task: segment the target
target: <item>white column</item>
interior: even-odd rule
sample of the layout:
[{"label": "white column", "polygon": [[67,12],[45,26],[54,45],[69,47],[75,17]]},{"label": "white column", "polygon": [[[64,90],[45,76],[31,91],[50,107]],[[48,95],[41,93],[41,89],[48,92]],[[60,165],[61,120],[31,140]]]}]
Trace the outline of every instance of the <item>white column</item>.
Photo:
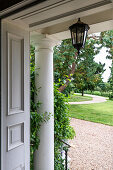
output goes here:
[{"label": "white column", "polygon": [[39,111],[40,114],[46,112],[51,113],[51,116],[47,123],[43,123],[41,126],[40,135],[40,144],[39,149],[35,152],[34,157],[34,170],[54,170],[54,103],[53,84],[53,46],[55,45],[53,41],[48,38],[44,38],[40,40],[39,40],[37,45],[35,45],[36,51],[35,55],[36,67],[38,69],[35,80],[35,84],[37,89],[40,88],[39,93],[38,91],[38,96],[36,96],[36,102],[39,101],[42,103],[40,108]]}]

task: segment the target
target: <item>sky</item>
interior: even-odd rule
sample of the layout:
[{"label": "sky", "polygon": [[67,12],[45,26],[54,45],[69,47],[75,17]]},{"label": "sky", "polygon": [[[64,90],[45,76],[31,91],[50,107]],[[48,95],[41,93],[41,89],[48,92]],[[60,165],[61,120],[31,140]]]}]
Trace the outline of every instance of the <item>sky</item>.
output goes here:
[{"label": "sky", "polygon": [[100,61],[103,65],[105,62],[105,67],[103,68],[107,70],[103,73],[102,78],[103,76],[103,81],[106,82],[107,82],[108,79],[110,75],[110,68],[109,68],[111,65],[111,60],[110,59],[106,59],[107,54],[105,46],[104,48],[103,46],[99,54],[95,56],[95,60],[98,64]]}]

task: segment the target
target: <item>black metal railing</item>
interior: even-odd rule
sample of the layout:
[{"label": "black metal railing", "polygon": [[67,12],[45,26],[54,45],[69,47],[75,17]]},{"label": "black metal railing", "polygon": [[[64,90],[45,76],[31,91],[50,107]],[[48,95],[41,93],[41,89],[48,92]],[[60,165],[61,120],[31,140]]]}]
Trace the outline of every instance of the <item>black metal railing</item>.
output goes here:
[{"label": "black metal railing", "polygon": [[63,149],[65,152],[65,170],[68,170],[68,151],[71,146],[69,144],[62,140],[59,140],[64,144]]}]

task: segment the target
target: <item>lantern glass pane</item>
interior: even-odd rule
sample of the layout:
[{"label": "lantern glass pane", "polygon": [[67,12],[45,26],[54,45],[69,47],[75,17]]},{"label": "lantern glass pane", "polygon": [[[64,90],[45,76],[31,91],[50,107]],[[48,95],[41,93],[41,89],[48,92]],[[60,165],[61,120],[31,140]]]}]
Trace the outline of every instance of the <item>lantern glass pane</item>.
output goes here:
[{"label": "lantern glass pane", "polygon": [[80,27],[82,28],[78,27],[77,30],[77,44],[81,44],[82,47],[83,41],[84,29],[84,27]]},{"label": "lantern glass pane", "polygon": [[77,37],[77,43],[79,44],[81,41],[81,34],[82,33],[78,32]]},{"label": "lantern glass pane", "polygon": [[85,30],[84,35],[83,39],[84,37],[83,42],[83,47],[84,47],[86,40],[87,34],[87,30]]},{"label": "lantern glass pane", "polygon": [[76,43],[76,29],[72,29],[71,32],[72,40],[72,44],[75,45]]},{"label": "lantern glass pane", "polygon": [[72,43],[75,44],[76,44],[76,33],[72,32]]},{"label": "lantern glass pane", "polygon": [[87,33],[89,29],[89,26],[86,24],[80,21],[80,18],[79,18],[77,23],[72,25],[72,26],[69,27],[69,28],[71,32],[72,43],[75,49],[76,48],[78,51],[79,54],[79,50],[84,47],[86,41]]}]

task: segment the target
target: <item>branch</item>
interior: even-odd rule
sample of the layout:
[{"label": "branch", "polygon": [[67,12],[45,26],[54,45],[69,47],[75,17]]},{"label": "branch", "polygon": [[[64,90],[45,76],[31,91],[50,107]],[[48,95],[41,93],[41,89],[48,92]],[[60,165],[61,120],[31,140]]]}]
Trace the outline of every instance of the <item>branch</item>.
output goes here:
[{"label": "branch", "polygon": [[[61,88],[57,89],[60,91],[58,92],[63,92],[68,85],[70,81],[72,75],[74,74],[75,70],[76,63],[74,63],[76,62],[72,63],[72,65],[70,73],[69,73],[67,78],[66,79],[66,83],[63,85],[59,87]],[[75,60],[76,61],[78,54],[76,52],[74,58]]]}]

